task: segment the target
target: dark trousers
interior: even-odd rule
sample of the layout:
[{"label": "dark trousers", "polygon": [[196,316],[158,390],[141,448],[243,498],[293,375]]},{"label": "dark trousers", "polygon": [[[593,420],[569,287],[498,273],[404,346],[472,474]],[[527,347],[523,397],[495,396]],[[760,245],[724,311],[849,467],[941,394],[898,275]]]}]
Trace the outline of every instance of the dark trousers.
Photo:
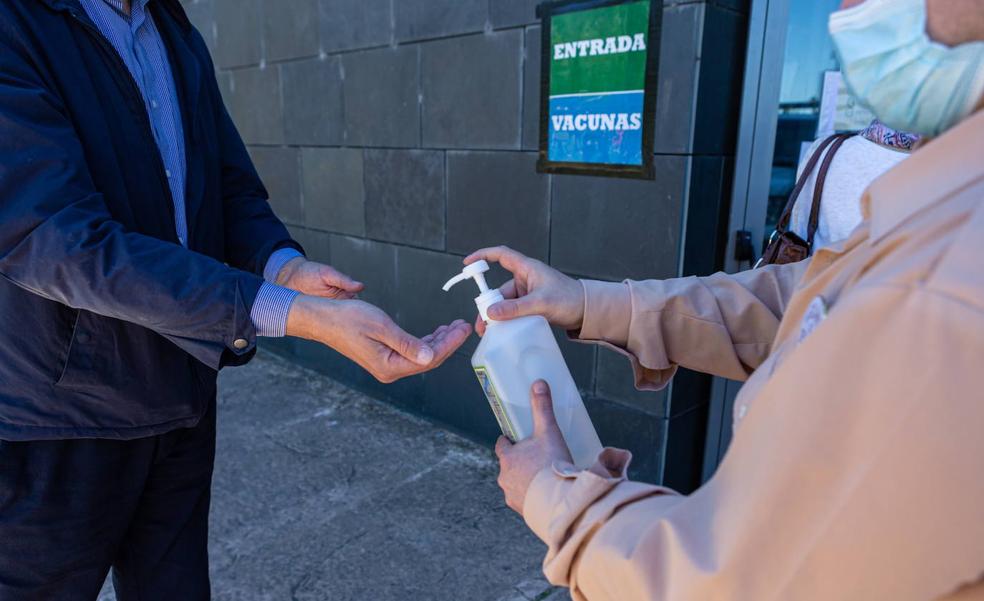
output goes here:
[{"label": "dark trousers", "polygon": [[215,443],[215,400],[198,426],[148,438],[129,441],[81,440],[14,442],[0,441],[0,601],[94,601],[111,567],[118,601],[196,601],[210,599],[207,551],[207,527]]}]

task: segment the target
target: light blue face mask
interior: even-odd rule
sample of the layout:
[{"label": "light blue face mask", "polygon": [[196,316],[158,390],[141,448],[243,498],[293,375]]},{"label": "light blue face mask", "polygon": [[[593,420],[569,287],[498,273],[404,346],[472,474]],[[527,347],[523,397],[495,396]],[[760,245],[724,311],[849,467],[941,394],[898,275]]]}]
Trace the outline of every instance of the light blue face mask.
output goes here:
[{"label": "light blue face mask", "polygon": [[984,42],[973,42],[950,48],[933,41],[926,33],[926,0],[868,0],[860,5],[831,14],[829,27],[848,88],[858,101],[866,105],[886,124],[899,130],[934,136],[950,128],[972,113],[984,94]]}]

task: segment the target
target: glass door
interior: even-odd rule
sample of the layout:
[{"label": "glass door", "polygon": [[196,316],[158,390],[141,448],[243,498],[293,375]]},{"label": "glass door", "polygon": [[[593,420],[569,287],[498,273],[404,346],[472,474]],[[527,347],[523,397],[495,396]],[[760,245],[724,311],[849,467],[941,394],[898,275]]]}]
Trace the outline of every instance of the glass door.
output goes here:
[{"label": "glass door", "polygon": [[[731,238],[725,267],[732,272],[750,268],[761,254],[795,183],[797,168],[806,151],[815,140],[838,130],[861,128],[871,119],[870,114],[854,104],[843,89],[827,25],[829,14],[839,8],[840,0],[752,0],[735,177],[730,219]],[[704,469],[705,480],[713,474],[731,439],[732,408],[740,383],[716,378],[713,386]]]},{"label": "glass door", "polygon": [[[834,127],[848,129],[831,117],[837,113],[837,99],[844,97],[837,61],[827,27],[828,16],[840,6],[840,0],[814,0],[810,2],[794,2],[790,5],[778,103],[777,122],[767,201],[764,218],[766,235],[771,234],[795,185],[798,166],[815,140],[833,133]],[[856,106],[856,112],[863,110]]]}]

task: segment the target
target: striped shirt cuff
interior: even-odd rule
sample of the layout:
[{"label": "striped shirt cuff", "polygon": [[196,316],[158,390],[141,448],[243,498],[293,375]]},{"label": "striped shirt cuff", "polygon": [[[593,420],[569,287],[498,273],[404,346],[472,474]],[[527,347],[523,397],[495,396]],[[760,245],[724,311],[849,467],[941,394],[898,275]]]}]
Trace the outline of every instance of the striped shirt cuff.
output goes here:
[{"label": "striped shirt cuff", "polygon": [[256,330],[257,336],[266,337],[282,337],[286,335],[286,328],[288,313],[293,302],[300,293],[290,289],[264,282],[259,289],[251,310],[251,319]]},{"label": "striped shirt cuff", "polygon": [[264,269],[263,276],[266,281],[271,283],[275,283],[278,275],[284,266],[290,261],[299,257],[304,257],[304,255],[295,249],[290,247],[280,249],[272,253],[267,262]]}]

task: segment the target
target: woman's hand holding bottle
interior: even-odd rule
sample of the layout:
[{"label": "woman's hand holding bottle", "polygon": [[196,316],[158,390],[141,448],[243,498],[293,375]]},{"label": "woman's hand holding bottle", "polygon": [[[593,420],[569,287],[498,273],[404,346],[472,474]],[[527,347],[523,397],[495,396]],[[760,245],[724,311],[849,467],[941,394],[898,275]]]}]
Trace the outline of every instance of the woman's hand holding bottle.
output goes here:
[{"label": "woman's hand holding bottle", "polygon": [[[497,262],[513,274],[513,278],[499,288],[506,300],[489,307],[488,314],[490,319],[502,321],[530,315],[541,315],[553,325],[569,330],[580,329],[584,313],[584,291],[580,282],[543,263],[504,246],[478,250],[465,258],[464,263],[469,265],[477,261]],[[484,335],[485,325],[480,316],[476,322],[476,329],[480,335]]]}]

